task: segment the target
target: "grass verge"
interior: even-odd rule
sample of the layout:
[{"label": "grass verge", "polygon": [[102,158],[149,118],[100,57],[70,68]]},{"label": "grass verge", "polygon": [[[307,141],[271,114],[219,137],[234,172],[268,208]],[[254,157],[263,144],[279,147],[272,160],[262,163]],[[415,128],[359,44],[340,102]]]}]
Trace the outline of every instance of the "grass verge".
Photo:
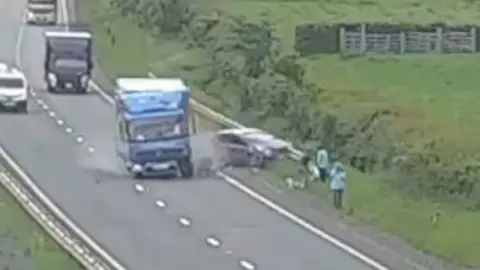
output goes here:
[{"label": "grass verge", "polygon": [[1,187],[0,190],[0,266],[2,269],[43,270],[83,270],[84,268],[74,259],[67,253],[45,232],[28,216],[9,193]]},{"label": "grass verge", "polygon": [[[478,78],[473,74],[479,70],[477,56],[451,56],[399,58],[391,57],[360,59],[340,62],[336,56],[320,56],[304,59],[311,79],[331,89],[337,89],[328,106],[349,108],[350,112],[369,110],[377,106],[394,106],[401,109],[403,117],[398,126],[406,131],[415,130],[408,138],[413,142],[422,142],[425,130],[444,136],[446,144],[455,142],[460,135],[465,136],[474,134],[479,112],[471,82],[468,78]],[[357,218],[373,223],[383,230],[406,239],[419,249],[430,251],[458,264],[480,266],[480,238],[475,237],[480,226],[480,213],[463,211],[460,207],[409,198],[397,190],[381,181],[382,175],[366,175],[350,169],[349,176],[348,204],[355,209],[354,214]],[[111,75],[144,75],[153,70],[159,75],[175,75],[193,80],[200,74],[193,74],[183,68],[184,64],[203,63],[202,50],[186,50],[182,43],[174,39],[152,39],[149,34],[138,28],[125,18],[115,18],[112,29],[116,35],[116,45],[112,47],[104,32],[102,19],[109,13],[97,0],[82,0],[79,4],[82,14],[88,14],[95,34],[97,58],[104,72]],[[319,3],[312,1],[285,2],[280,4],[275,1],[225,1],[217,4],[219,8],[242,14],[248,9],[254,15],[277,22],[277,29],[281,34],[293,33],[292,23],[318,16]],[[365,16],[366,12],[380,11],[386,12],[382,6],[371,8],[358,8],[356,1],[342,1],[342,9],[335,9],[335,4],[329,2],[321,6],[323,13],[339,21],[353,10],[357,17]],[[278,181],[278,176],[288,176],[298,170],[298,165],[292,161],[274,166],[275,176],[270,172],[262,172],[268,181]],[[193,89],[195,98],[215,109],[222,111],[222,102]],[[426,20],[425,15],[432,11],[418,12],[427,5],[421,2],[412,12],[394,16],[398,21],[405,20],[405,14]],[[314,184],[310,190],[323,201],[329,196],[324,185]],[[468,138],[457,149],[476,149]],[[436,226],[432,226],[431,217],[440,209],[441,217]],[[436,1],[431,7],[450,7],[450,1]],[[404,3],[386,5],[391,10],[399,9]],[[298,15],[308,9],[311,16]],[[463,14],[468,11],[457,7],[456,10]],[[396,81],[404,82],[400,86],[391,84]],[[455,128],[444,124],[447,122],[455,124]],[[285,37],[284,46],[290,40]],[[467,116],[459,120],[459,114]],[[208,123],[210,127],[215,127],[215,123]],[[331,10],[334,16],[324,10]],[[377,14],[372,18],[382,17]]]}]

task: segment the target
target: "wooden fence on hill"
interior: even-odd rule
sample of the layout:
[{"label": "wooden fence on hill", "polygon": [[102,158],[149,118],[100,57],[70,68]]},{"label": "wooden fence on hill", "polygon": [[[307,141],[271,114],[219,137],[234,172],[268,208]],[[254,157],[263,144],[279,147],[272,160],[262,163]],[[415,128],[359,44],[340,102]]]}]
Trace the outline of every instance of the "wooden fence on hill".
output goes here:
[{"label": "wooden fence on hill", "polygon": [[438,25],[399,25],[389,24],[360,23],[356,24],[339,24],[335,25],[307,24],[297,26],[295,36],[295,49],[302,54],[329,53],[338,53],[344,56],[359,56],[375,54],[396,54],[419,53],[475,53],[479,51],[480,40],[478,35],[480,27],[469,25],[451,26],[436,24]]}]

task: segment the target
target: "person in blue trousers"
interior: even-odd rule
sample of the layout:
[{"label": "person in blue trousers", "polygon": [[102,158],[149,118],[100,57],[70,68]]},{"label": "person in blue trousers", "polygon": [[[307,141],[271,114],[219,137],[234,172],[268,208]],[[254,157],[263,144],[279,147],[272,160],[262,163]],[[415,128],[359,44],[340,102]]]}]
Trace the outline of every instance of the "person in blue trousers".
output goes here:
[{"label": "person in blue trousers", "polygon": [[344,191],[346,187],[347,175],[344,167],[342,163],[338,161],[334,163],[330,172],[330,188],[332,192],[333,196],[333,203],[335,208],[340,210],[343,206],[343,199]]}]

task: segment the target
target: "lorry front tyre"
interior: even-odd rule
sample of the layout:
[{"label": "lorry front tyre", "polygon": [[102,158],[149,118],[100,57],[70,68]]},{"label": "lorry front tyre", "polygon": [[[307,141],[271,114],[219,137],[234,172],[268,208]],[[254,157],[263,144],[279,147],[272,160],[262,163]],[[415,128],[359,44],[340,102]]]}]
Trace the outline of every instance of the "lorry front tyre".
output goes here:
[{"label": "lorry front tyre", "polygon": [[144,175],[143,174],[143,173],[136,172],[138,173],[133,173],[133,178],[137,180],[142,179]]},{"label": "lorry front tyre", "polygon": [[53,87],[49,85],[47,85],[47,91],[50,93],[55,93],[56,92],[54,87]]},{"label": "lorry front tyre", "polygon": [[28,104],[25,100],[25,102],[22,102],[17,105],[16,110],[17,112],[22,113],[27,113],[28,111]]},{"label": "lorry front tyre", "polygon": [[193,178],[194,174],[194,167],[190,157],[189,157],[179,161],[179,166],[180,174],[182,178],[189,179]]},{"label": "lorry front tyre", "polygon": [[79,88],[78,91],[79,94],[87,94],[87,88]]}]

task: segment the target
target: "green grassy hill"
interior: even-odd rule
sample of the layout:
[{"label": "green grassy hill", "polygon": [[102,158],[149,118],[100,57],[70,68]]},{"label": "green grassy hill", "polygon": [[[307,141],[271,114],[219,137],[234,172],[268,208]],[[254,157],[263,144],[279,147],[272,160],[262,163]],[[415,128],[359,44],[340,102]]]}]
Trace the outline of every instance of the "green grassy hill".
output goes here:
[{"label": "green grassy hill", "polygon": [[[345,0],[341,1],[219,0],[178,1],[178,6],[167,0],[162,1],[169,9],[162,13],[151,0],[132,1],[128,0],[83,0],[78,3],[83,15],[88,16],[96,36],[97,56],[104,72],[110,75],[146,75],[150,70],[161,76],[181,76],[194,86],[194,97],[248,125],[261,126],[283,136],[298,139],[310,130],[312,134],[298,141],[313,141],[330,136],[346,162],[353,157],[377,158],[377,154],[387,156],[389,151],[409,157],[409,167],[375,168],[374,173],[363,173],[350,169],[349,202],[358,218],[375,224],[384,230],[403,237],[419,248],[433,252],[456,263],[479,266],[480,238],[474,236],[480,225],[480,194],[477,133],[480,128],[478,87],[480,66],[478,55],[419,55],[368,57],[345,60],[336,55],[322,55],[294,57],[294,61],[280,61],[284,55],[293,54],[294,30],[296,25],[305,22],[348,22],[371,21],[419,23],[475,23],[480,15],[476,3],[469,1],[438,0],[418,1]],[[259,50],[264,53],[257,59],[268,67],[258,76],[248,75],[255,59]],[[278,174],[289,174],[296,165],[282,164],[273,170]],[[180,30],[173,29],[186,6],[189,10]],[[439,223],[432,227],[430,217],[439,210],[442,214]],[[313,185],[312,192],[324,197],[326,193],[325,187]],[[279,63],[287,63],[290,74],[285,75],[279,71]],[[301,84],[295,83],[292,75],[296,72],[304,74]],[[106,24],[111,26],[116,41],[106,34]],[[279,42],[279,54],[273,56],[273,44]],[[272,34],[279,40],[264,38]]]}]

